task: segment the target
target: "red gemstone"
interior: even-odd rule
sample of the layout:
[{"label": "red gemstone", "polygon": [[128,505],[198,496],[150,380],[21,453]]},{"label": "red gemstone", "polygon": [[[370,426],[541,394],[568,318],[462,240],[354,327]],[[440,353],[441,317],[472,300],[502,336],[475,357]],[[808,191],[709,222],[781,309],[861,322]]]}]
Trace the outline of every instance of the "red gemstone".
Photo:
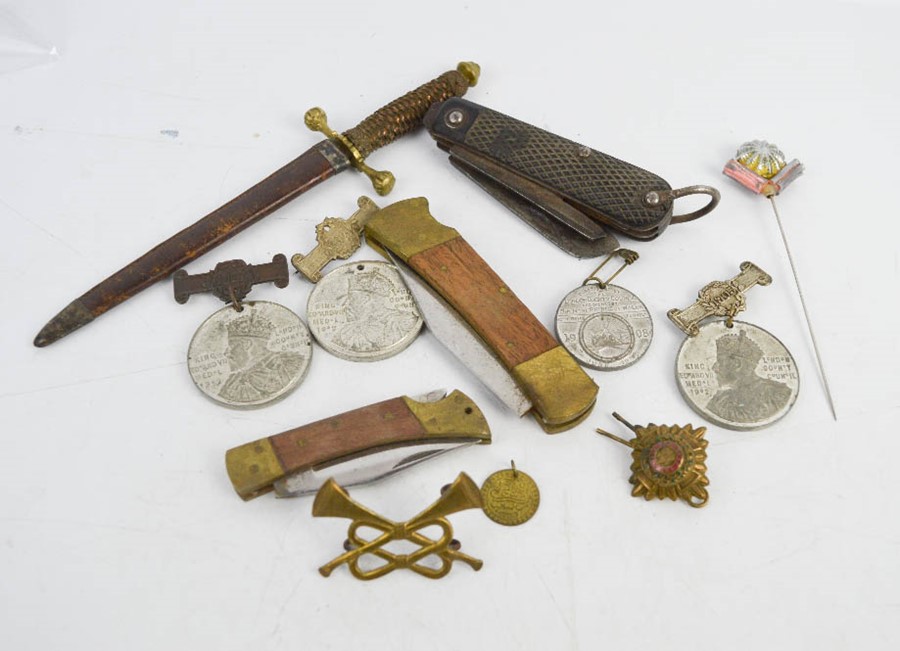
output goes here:
[{"label": "red gemstone", "polygon": [[661,441],[654,444],[649,450],[648,458],[649,464],[652,470],[657,473],[667,475],[673,474],[679,470],[683,463],[684,459],[684,453],[681,447],[673,441]]}]

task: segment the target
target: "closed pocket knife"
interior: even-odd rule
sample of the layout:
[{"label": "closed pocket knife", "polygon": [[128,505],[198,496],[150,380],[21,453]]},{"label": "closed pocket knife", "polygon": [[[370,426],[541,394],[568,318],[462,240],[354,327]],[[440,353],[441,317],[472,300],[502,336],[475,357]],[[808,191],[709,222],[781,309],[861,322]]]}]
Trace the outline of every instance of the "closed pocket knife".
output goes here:
[{"label": "closed pocket knife", "polygon": [[570,429],[586,418],[595,403],[598,387],[577,363],[503,281],[456,230],[440,223],[431,215],[426,198],[415,198],[395,203],[382,209],[371,218],[365,229],[367,242],[395,264],[415,299],[427,328],[509,407],[521,416],[530,410],[547,433],[554,433]]},{"label": "closed pocket knife", "polygon": [[227,450],[225,459],[228,475],[238,495],[246,501],[274,490],[277,496],[286,497],[314,493],[331,477],[344,487],[374,481],[459,447],[491,443],[491,431],[479,407],[461,391],[436,391],[415,398],[403,396],[377,403],[302,426]]},{"label": "closed pocket knife", "polygon": [[[661,177],[641,168],[472,102],[456,98],[432,106],[424,120],[425,126],[441,148],[449,152],[450,162],[544,236],[566,252],[581,258],[603,255],[619,247],[613,230],[639,240],[655,239],[669,224],[693,220],[711,211],[719,201],[719,192],[708,186],[693,186],[675,190]],[[711,198],[706,206],[689,214],[673,216],[674,199],[690,194],[707,194]]]}]

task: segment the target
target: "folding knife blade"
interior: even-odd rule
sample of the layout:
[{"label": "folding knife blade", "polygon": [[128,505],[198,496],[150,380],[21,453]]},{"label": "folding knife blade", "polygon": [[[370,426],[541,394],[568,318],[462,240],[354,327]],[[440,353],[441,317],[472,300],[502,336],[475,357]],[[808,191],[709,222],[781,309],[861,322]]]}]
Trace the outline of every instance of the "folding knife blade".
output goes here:
[{"label": "folding knife blade", "polygon": [[412,400],[421,403],[432,403],[444,399],[449,393],[444,389],[435,389],[435,390],[419,395],[411,397]]},{"label": "folding knife blade", "polygon": [[[226,452],[226,469],[236,491],[245,501],[274,490],[283,495],[306,491],[314,480],[320,483],[330,476],[347,472],[348,467],[361,469],[356,475],[357,483],[378,478],[412,465],[413,461],[432,458],[439,449],[447,450],[474,443],[491,443],[490,428],[477,405],[463,393],[454,391],[447,395],[442,392],[432,392],[423,396],[424,400],[400,397],[370,405],[239,446]],[[374,467],[366,457],[396,450],[396,456],[373,457]],[[299,479],[286,481],[296,475]]]},{"label": "folding knife blade", "polygon": [[428,285],[421,280],[402,260],[389,251],[385,251],[389,259],[394,263],[416,302],[423,319],[436,338],[468,368],[473,371],[476,377],[508,407],[521,417],[532,408],[532,404],[484,342],[447,302]]},{"label": "folding knife blade", "polygon": [[[548,434],[570,429],[586,418],[595,403],[598,387],[513,291],[456,230],[438,221],[430,214],[427,199],[420,197],[397,202],[380,210],[366,225],[367,242],[386,257],[403,263],[408,269],[407,278],[414,276],[432,290],[430,303],[425,291],[413,295],[423,302],[426,323],[453,352],[486,351],[464,362],[484,381],[503,388],[507,376],[530,404],[530,411]],[[502,398],[520,414],[526,405],[517,396]],[[453,339],[461,333],[464,343],[458,346]],[[442,322],[435,314],[449,314]],[[433,305],[442,309],[433,311],[428,308]],[[445,322],[451,324],[438,331]],[[494,373],[498,367],[504,373]],[[469,327],[450,327],[455,324]]]},{"label": "folding knife blade", "polygon": [[277,497],[293,497],[315,493],[329,478],[333,478],[340,486],[347,487],[378,481],[410,467],[457,449],[466,448],[479,442],[475,440],[452,443],[417,444],[412,451],[408,448],[392,449],[373,453],[352,463],[318,469],[308,469],[287,476],[274,482],[274,491]]},{"label": "folding knife blade", "polygon": [[450,163],[513,212],[542,236],[571,255],[581,258],[599,257],[619,247],[618,239],[600,224],[550,191],[524,177],[512,173],[486,158],[459,147],[449,147]]}]

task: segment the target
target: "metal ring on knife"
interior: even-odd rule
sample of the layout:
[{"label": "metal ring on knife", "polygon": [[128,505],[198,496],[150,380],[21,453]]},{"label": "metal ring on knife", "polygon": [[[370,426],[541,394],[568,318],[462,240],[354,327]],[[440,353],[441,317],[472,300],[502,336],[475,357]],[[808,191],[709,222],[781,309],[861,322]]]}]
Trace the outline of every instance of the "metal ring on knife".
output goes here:
[{"label": "metal ring on knife", "polygon": [[703,207],[693,212],[682,215],[676,215],[672,217],[670,223],[675,224],[694,220],[712,211],[720,201],[720,192],[711,186],[699,185],[694,185],[678,189],[663,191],[654,191],[648,192],[644,199],[648,205],[657,205],[664,202],[673,201],[681,197],[697,194],[705,194],[710,196],[710,201]]}]

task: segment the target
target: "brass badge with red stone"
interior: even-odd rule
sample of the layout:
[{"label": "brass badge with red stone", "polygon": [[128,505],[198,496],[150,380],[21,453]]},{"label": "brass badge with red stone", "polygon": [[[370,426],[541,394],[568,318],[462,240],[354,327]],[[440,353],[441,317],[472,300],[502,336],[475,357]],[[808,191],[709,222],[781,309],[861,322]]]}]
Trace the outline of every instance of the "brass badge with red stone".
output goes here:
[{"label": "brass badge with red stone", "polygon": [[709,498],[707,488],[709,481],[706,475],[707,441],[703,438],[706,431],[705,427],[658,425],[634,426],[616,413],[612,413],[614,417],[628,427],[637,436],[629,441],[597,428],[596,432],[632,448],[632,474],[629,481],[633,486],[632,495],[647,500],[668,498],[673,500],[682,499],[694,508],[705,506]]}]

